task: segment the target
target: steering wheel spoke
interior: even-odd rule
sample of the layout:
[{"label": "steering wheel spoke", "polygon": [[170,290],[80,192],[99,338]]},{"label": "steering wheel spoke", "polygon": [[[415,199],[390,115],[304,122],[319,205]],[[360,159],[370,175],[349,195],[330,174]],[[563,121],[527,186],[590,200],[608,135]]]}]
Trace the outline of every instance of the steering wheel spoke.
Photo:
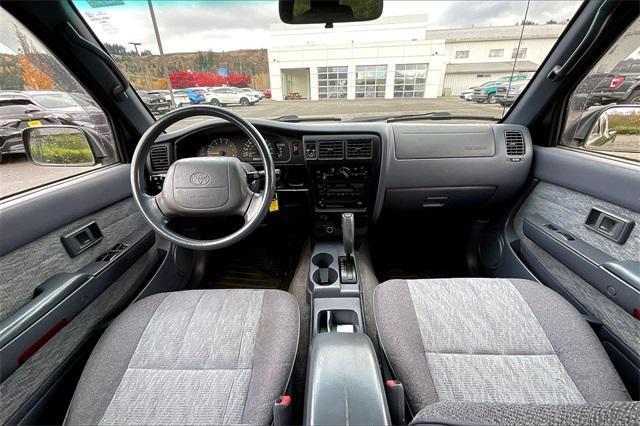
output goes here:
[{"label": "steering wheel spoke", "polygon": [[159,206],[157,201],[159,197],[146,194],[142,194],[140,201],[146,208],[146,210],[151,218],[158,223],[165,225],[169,223],[169,218],[163,213]]},{"label": "steering wheel spoke", "polygon": [[243,216],[244,223],[249,223],[254,220],[263,213],[263,209],[261,207],[263,204],[264,198],[265,196],[263,192],[255,193],[250,200],[249,204]]}]

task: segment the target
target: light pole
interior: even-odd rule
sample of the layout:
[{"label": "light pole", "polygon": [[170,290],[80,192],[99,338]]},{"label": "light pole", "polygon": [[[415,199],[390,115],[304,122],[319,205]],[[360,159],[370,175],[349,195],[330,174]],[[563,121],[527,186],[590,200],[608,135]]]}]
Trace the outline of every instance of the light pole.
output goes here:
[{"label": "light pole", "polygon": [[174,107],[176,106],[172,87],[164,54],[160,36],[153,7],[151,0],[148,0],[148,4],[156,39],[158,46],[161,65],[162,69],[170,94],[172,104]]},{"label": "light pole", "polygon": [[127,44],[133,45],[135,50],[136,56],[140,56],[138,49],[138,45],[139,46],[142,44],[139,42],[130,42]]}]

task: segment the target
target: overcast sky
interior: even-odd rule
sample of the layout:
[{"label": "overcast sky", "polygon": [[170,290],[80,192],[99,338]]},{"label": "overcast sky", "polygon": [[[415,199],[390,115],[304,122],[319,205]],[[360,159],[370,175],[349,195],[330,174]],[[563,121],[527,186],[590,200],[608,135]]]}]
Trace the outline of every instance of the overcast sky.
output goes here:
[{"label": "overcast sky", "polygon": [[[223,51],[251,48],[269,48],[268,24],[279,23],[277,1],[161,1],[155,0],[154,5],[165,53],[186,52],[201,50]],[[523,1],[414,1],[385,0],[383,16],[388,16],[424,13],[429,15],[429,28],[434,29],[472,26],[489,26],[512,25],[523,19],[527,3]],[[157,53],[157,48],[146,1],[126,1],[124,6],[92,8],[84,1],[75,2],[103,42],[124,44],[131,42],[141,42],[140,48]],[[532,1],[529,11],[529,20],[543,23],[550,19],[563,20],[571,17],[580,3],[574,1]]]}]

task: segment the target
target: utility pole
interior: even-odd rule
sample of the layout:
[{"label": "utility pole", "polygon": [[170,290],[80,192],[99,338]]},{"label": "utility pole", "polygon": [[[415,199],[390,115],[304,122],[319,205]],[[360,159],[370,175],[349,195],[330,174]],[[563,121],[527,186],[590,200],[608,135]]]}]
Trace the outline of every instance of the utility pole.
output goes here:
[{"label": "utility pole", "polygon": [[135,50],[136,56],[140,56],[138,49],[138,46],[142,44],[139,42],[130,42],[127,44],[133,45]]},{"label": "utility pole", "polygon": [[175,108],[176,105],[175,101],[172,87],[164,54],[160,36],[155,15],[152,3],[152,0],[148,0],[148,4],[153,26],[158,46],[162,70],[169,90],[172,104]]}]

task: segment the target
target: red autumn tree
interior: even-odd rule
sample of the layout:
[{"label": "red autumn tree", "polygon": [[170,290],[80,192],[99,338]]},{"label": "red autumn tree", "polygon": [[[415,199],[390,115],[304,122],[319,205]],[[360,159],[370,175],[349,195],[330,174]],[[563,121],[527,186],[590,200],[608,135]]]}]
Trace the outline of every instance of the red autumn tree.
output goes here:
[{"label": "red autumn tree", "polygon": [[251,76],[246,74],[234,73],[230,73],[227,78],[227,84],[231,86],[238,87],[249,87],[251,83]]},{"label": "red autumn tree", "polygon": [[169,75],[170,80],[173,88],[177,89],[195,86],[195,81],[193,73],[186,71],[179,71],[175,72],[171,72]]},{"label": "red autumn tree", "polygon": [[196,72],[193,73],[195,85],[199,87],[208,87],[221,86],[225,84],[225,78],[217,74],[210,72]]},{"label": "red autumn tree", "polygon": [[171,81],[172,87],[177,89],[189,87],[211,87],[227,85],[237,87],[249,87],[251,84],[251,76],[246,74],[236,73],[231,73],[226,77],[217,74],[212,72],[200,72],[179,71],[173,72],[169,75]]}]

